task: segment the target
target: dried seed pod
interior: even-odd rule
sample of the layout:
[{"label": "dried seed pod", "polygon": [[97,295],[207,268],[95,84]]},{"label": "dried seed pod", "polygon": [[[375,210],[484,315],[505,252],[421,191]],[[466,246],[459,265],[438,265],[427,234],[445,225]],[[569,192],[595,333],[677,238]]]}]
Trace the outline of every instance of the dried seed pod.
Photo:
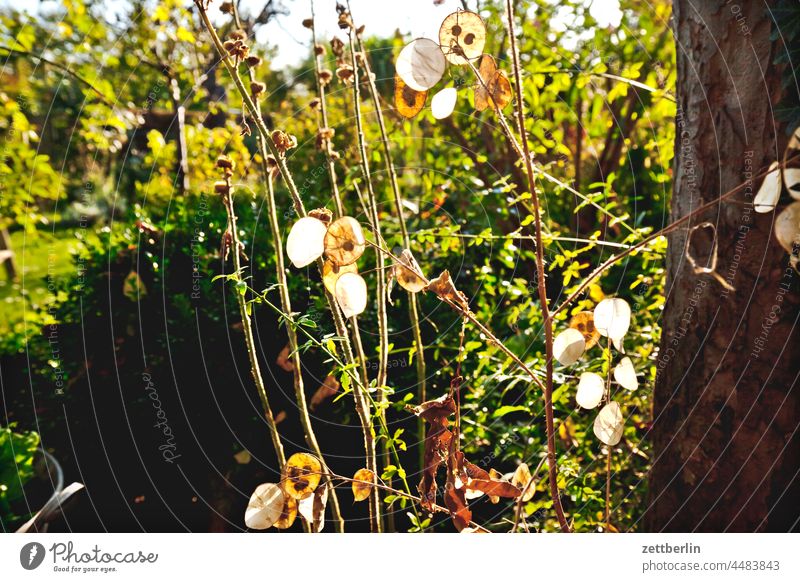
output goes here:
[{"label": "dried seed pod", "polygon": [[611,339],[617,349],[624,353],[624,349],[622,349],[622,340],[629,329],[631,316],[631,308],[625,300],[618,298],[603,299],[595,308],[594,313],[594,324],[598,332],[602,335]]},{"label": "dried seed pod", "polygon": [[333,37],[330,42],[332,52],[334,56],[338,58],[343,56],[344,52],[344,42],[337,37]]},{"label": "dried seed pod", "polygon": [[305,519],[307,523],[312,524],[314,532],[320,532],[324,529],[325,521],[325,509],[327,504],[328,494],[328,488],[327,484],[322,484],[314,493],[314,495],[308,497],[298,502],[298,513]]},{"label": "dried seed pod", "polygon": [[322,275],[323,282],[326,288],[331,294],[335,294],[336,283],[341,275],[345,273],[358,273],[358,268],[356,262],[349,265],[339,266],[329,259],[326,259],[323,266]]},{"label": "dried seed pod", "polygon": [[216,167],[221,168],[219,169],[233,170],[235,166],[234,162],[229,156],[225,155],[220,155],[216,161]]},{"label": "dried seed pod", "polygon": [[800,246],[800,202],[794,202],[789,205],[776,217],[774,228],[776,239],[783,248],[791,255],[796,255]]},{"label": "dried seed pod", "polygon": [[226,1],[221,3],[219,8],[222,13],[231,15],[235,13],[234,12],[233,2],[229,1]]},{"label": "dried seed pod", "polygon": [[580,407],[587,409],[592,409],[597,407],[600,403],[603,397],[605,390],[605,386],[603,378],[596,373],[586,372],[580,376],[579,384],[577,390],[576,401]]},{"label": "dried seed pod", "polygon": [[263,530],[269,528],[280,519],[284,505],[284,495],[282,490],[277,484],[271,483],[263,483],[256,488],[250,498],[245,514],[245,523],[248,528]]},{"label": "dried seed pod", "polygon": [[409,249],[404,249],[398,258],[400,262],[394,264],[392,273],[400,286],[404,289],[412,293],[417,293],[425,289],[426,283],[424,279],[418,275],[423,273]]},{"label": "dried seed pod", "polygon": [[320,44],[315,44],[314,48],[314,52],[316,56],[321,56],[325,54],[325,50],[326,50],[324,46]]},{"label": "dried seed pod", "polygon": [[532,478],[531,473],[527,464],[523,462],[516,469],[511,478],[511,483],[517,487],[523,493],[522,500],[523,502],[527,502],[531,500],[535,494],[536,490],[534,484],[528,485]]},{"label": "dried seed pod", "polygon": [[255,55],[249,55],[245,60],[248,67],[252,68],[256,68],[262,64],[262,59]]},{"label": "dried seed pod", "polygon": [[307,18],[303,20],[302,21],[302,25],[306,28],[311,30],[314,26],[314,22],[312,18]]},{"label": "dried seed pod", "polygon": [[626,356],[615,367],[613,373],[615,380],[624,388],[628,390],[633,391],[638,388],[638,381],[635,369],[630,358]]},{"label": "dried seed pod", "polygon": [[365,500],[369,497],[372,490],[375,477],[374,473],[368,469],[362,468],[355,473],[352,484],[352,489],[355,501],[357,502]]},{"label": "dried seed pod", "polygon": [[289,495],[284,495],[284,504],[279,519],[274,524],[275,529],[287,529],[292,526],[296,518],[298,510],[298,501]]},{"label": "dried seed pod", "polygon": [[354,80],[354,71],[352,66],[346,64],[341,66],[336,70],[336,74],[340,81],[346,84],[351,84]]},{"label": "dried seed pod", "polygon": [[415,117],[424,107],[427,97],[427,91],[417,91],[408,86],[401,77],[396,75],[395,80],[394,100],[395,106],[399,113],[404,117],[409,119]]},{"label": "dried seed pod", "polygon": [[228,193],[229,189],[228,183],[224,181],[217,181],[214,185],[214,191],[218,194],[224,195]]},{"label": "dried seed pod", "polygon": [[800,200],[800,168],[784,168],[782,173],[783,175],[784,183],[791,197],[796,200]]},{"label": "dried seed pod", "polygon": [[326,225],[326,227],[331,223],[333,215],[331,211],[326,208],[317,208],[308,212],[309,217],[318,219]]},{"label": "dried seed pod", "polygon": [[615,446],[620,442],[624,428],[624,420],[620,406],[617,402],[612,401],[603,407],[595,420],[593,428],[596,436],[601,442],[609,446]]},{"label": "dried seed pod", "polygon": [[244,31],[240,29],[238,29],[233,31],[228,35],[230,39],[235,40],[242,40],[246,39],[246,35]]},{"label": "dried seed pod", "polygon": [[412,89],[416,91],[426,91],[438,83],[446,68],[446,60],[439,46],[435,41],[425,38],[419,38],[412,41],[403,48],[397,58],[395,64],[396,74]]},{"label": "dried seed pod", "polygon": [[307,453],[295,453],[288,459],[284,468],[283,490],[289,496],[298,500],[303,499],[311,495],[318,486],[322,476],[322,466],[319,460],[315,457]]},{"label": "dried seed pod", "polygon": [[324,247],[326,256],[335,263],[340,266],[352,264],[364,253],[366,242],[361,226],[354,218],[346,216],[338,219],[331,223],[324,238]]},{"label": "dried seed pod", "polygon": [[486,27],[478,14],[468,11],[457,11],[446,17],[442,23],[439,33],[439,44],[449,62],[456,65],[464,65],[470,60],[476,59],[483,53],[486,37]]},{"label": "dried seed pod", "polygon": [[479,72],[480,80],[474,90],[474,102],[476,110],[482,111],[488,107],[495,107],[502,109],[513,100],[513,95],[510,82],[503,71],[497,70],[494,59],[489,55],[482,55],[479,65]]},{"label": "dried seed pod", "polygon": [[585,340],[583,335],[576,329],[568,328],[556,336],[553,343],[553,352],[554,356],[562,365],[567,366],[574,364],[581,356],[585,350]]},{"label": "dried seed pod", "polygon": [[264,83],[254,81],[250,83],[250,89],[253,97],[258,98],[261,94],[265,92],[266,86]]},{"label": "dried seed pod", "polygon": [[778,202],[782,188],[781,170],[777,161],[775,161],[769,167],[769,173],[765,176],[761,185],[753,200],[754,210],[759,213],[766,213],[774,210]]},{"label": "dried seed pod", "polygon": [[271,135],[273,141],[280,154],[284,155],[290,149],[297,147],[297,141],[295,136],[286,133],[280,130],[274,130]]},{"label": "dried seed pod", "polygon": [[326,225],[317,218],[303,217],[294,224],[287,238],[286,247],[287,256],[295,267],[302,268],[312,263],[323,254],[325,247]]},{"label": "dried seed pod", "polygon": [[360,314],[365,310],[368,298],[366,283],[362,277],[355,273],[345,273],[340,275],[336,283],[335,290],[335,296],[346,318],[349,318]]},{"label": "dried seed pod", "polygon": [[454,88],[445,88],[434,95],[431,102],[431,110],[432,114],[435,119],[443,119],[449,117],[453,112],[457,99],[457,90]]},{"label": "dried seed pod", "polygon": [[570,328],[577,329],[584,337],[586,344],[585,349],[587,350],[596,345],[600,337],[600,333],[597,330],[594,324],[594,314],[590,311],[584,311],[578,313],[571,318],[569,325]]},{"label": "dried seed pod", "polygon": [[329,84],[333,77],[333,73],[328,69],[320,70],[319,75],[320,84],[324,87]]},{"label": "dried seed pod", "polygon": [[321,110],[321,102],[319,98],[313,98],[309,103],[309,107],[312,109],[317,110]]}]

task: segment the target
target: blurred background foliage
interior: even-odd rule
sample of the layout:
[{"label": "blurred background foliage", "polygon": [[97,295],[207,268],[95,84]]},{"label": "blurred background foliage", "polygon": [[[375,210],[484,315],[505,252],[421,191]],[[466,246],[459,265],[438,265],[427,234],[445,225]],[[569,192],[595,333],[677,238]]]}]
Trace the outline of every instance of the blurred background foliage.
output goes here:
[{"label": "blurred background foliage", "polygon": [[[0,10],[2,71],[0,227],[9,230],[18,272],[16,281],[0,273],[0,340],[4,401],[2,424],[36,429],[72,477],[96,492],[71,527],[216,531],[243,528],[243,508],[255,484],[272,478],[269,446],[249,375],[233,301],[212,278],[225,269],[219,249],[226,215],[213,190],[215,157],[225,152],[236,160],[237,211],[256,290],[275,282],[254,138],[242,133],[242,106],[187,1],[131,1],[112,21],[100,1],[70,0],[29,13],[6,5]],[[538,164],[563,185],[542,178],[548,293],[557,305],[598,262],[666,224],[675,133],[674,54],[668,1],[621,0],[619,23],[597,24],[588,1],[517,1],[528,129]],[[454,116],[437,122],[427,109],[411,121],[392,110],[393,59],[408,37],[373,38],[367,21],[368,53],[381,92],[415,255],[429,277],[448,268],[478,317],[534,368],[543,369],[544,346],[523,171],[490,112],[473,112],[468,72],[451,66],[448,81],[462,89]],[[620,396],[628,419],[623,440],[613,456],[612,521],[619,530],[637,530],[646,497],[650,400],[663,297],[663,241],[615,265],[558,323],[612,295],[627,299],[635,313],[625,347],[640,375],[640,390]],[[507,474],[523,461],[536,468],[545,453],[542,396],[498,349],[467,330],[462,444],[468,456]],[[584,371],[608,372],[606,355],[599,345],[568,370],[557,365],[555,400],[561,483],[567,512],[577,531],[597,531],[604,521],[605,453],[591,431],[594,413],[576,408],[576,378]],[[315,93],[309,34],[309,58],[294,70],[273,70],[269,63],[277,48],[253,43],[251,50],[265,59],[257,75],[268,86],[263,108],[267,125],[298,137],[289,162],[308,207],[332,206],[324,156],[315,146],[318,114],[308,105]],[[390,317],[391,432],[403,428],[404,466],[414,484],[418,479],[416,423],[402,405],[415,402],[416,388],[405,294],[395,290]],[[444,394],[453,373],[461,321],[433,297],[421,297],[430,398]],[[336,167],[348,212],[366,222],[351,184],[360,178],[350,88],[335,80],[327,97],[334,148],[342,155]],[[362,465],[358,422],[348,398],[322,403],[315,412],[323,447],[335,472],[350,474]],[[254,313],[269,386],[283,412],[289,452],[303,445],[291,395],[291,375],[274,364],[286,341],[276,316],[257,306]],[[371,100],[365,99],[364,113],[385,238],[392,247],[401,245]],[[320,336],[333,331],[316,272],[291,270],[294,308],[315,318]],[[142,379],[143,372],[153,378],[183,455],[180,475],[156,452],[161,441]],[[486,50],[510,73],[502,3],[481,0],[479,9],[489,29]],[[535,496],[524,509],[530,530],[555,530],[543,469]],[[491,529],[508,530],[514,505],[475,501],[475,519]],[[309,396],[331,370],[323,353],[304,354]],[[268,7],[300,19],[307,17],[308,3],[268,2]],[[279,213],[285,230],[295,220],[286,190],[279,184]],[[369,354],[375,353],[374,312],[363,315]],[[244,13],[250,33],[273,15]],[[182,130],[187,143],[186,173],[181,170],[179,139]],[[319,0],[316,12],[332,19],[334,6]],[[452,525],[438,518],[423,526],[450,532]],[[408,529],[405,513],[395,501],[399,528]],[[336,69],[327,39],[322,39],[330,69]],[[234,29],[226,18],[219,17],[222,35]],[[365,508],[353,507],[347,517],[362,518]],[[248,464],[233,455],[244,450],[253,456]],[[185,126],[178,123],[178,108],[185,110]]]}]

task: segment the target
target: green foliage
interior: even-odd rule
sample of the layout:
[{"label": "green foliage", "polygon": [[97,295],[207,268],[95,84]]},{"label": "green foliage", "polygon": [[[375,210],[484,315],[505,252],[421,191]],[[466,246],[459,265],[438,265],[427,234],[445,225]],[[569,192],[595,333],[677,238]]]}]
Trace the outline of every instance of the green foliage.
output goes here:
[{"label": "green foliage", "polygon": [[22,497],[25,484],[34,476],[34,456],[39,447],[40,439],[39,434],[35,432],[16,432],[17,428],[15,422],[7,427],[0,426],[0,523],[7,524],[17,517],[13,513],[11,504]]}]

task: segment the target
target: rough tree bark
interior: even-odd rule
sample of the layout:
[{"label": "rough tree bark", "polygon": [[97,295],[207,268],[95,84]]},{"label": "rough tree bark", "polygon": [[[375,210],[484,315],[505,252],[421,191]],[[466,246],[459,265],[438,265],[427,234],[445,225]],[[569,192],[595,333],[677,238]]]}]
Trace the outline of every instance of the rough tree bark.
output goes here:
[{"label": "rough tree bark", "polygon": [[[670,237],[667,264],[667,295],[653,409],[653,462],[645,527],[651,531],[785,531],[798,528],[800,440],[797,429],[800,418],[799,275],[788,268],[787,255],[771,237],[774,214],[754,214],[751,201],[761,182],[758,178],[731,201],[693,222],[711,221],[718,229],[719,253],[718,272],[737,288],[730,293],[708,275],[694,275],[683,253],[688,232],[685,228]],[[783,154],[787,136],[775,117],[774,109],[781,97],[780,71],[771,63],[780,45],[769,40],[772,23],[767,7],[771,2],[736,2],[729,0],[674,0],[678,82],[678,109],[674,167],[673,220],[759,173]],[[709,256],[711,245],[707,230],[692,237],[693,254]]]}]

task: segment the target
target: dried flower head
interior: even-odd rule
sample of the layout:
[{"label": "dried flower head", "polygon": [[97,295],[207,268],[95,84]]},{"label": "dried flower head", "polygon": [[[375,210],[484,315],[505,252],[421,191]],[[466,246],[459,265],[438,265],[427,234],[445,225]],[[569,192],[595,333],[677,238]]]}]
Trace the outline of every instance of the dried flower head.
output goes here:
[{"label": "dried flower head", "polygon": [[336,69],[336,76],[344,83],[347,84],[351,84],[354,79],[354,71],[352,66],[348,65],[343,65]]},{"label": "dried flower head", "polygon": [[365,25],[360,25],[356,30],[356,34],[360,37],[363,33],[365,29]]},{"label": "dried flower head", "polygon": [[220,6],[220,11],[225,14],[234,14],[234,9],[233,2],[229,1],[224,1]]},{"label": "dried flower head", "polygon": [[332,212],[326,208],[318,208],[312,210],[308,212],[308,216],[322,221],[327,227],[332,220]]},{"label": "dried flower head", "polygon": [[333,37],[330,42],[333,55],[337,57],[341,57],[344,52],[344,42],[337,37]]},{"label": "dried flower head", "polygon": [[323,45],[319,44],[315,44],[314,49],[315,55],[320,56],[324,55],[325,53],[325,48]]},{"label": "dried flower head", "polygon": [[325,151],[330,145],[331,140],[335,134],[334,128],[325,127],[319,130],[316,137],[316,147],[320,150]]},{"label": "dried flower head", "polygon": [[285,155],[286,151],[295,148],[297,145],[296,137],[288,134],[280,130],[274,130],[271,136],[276,147],[281,155]]},{"label": "dried flower head", "polygon": [[250,85],[251,92],[254,97],[258,98],[265,91],[266,87],[264,83],[253,81]]},{"label": "dried flower head", "polygon": [[302,25],[306,28],[308,29],[312,29],[314,25],[314,22],[312,18],[307,18],[302,21]]},{"label": "dried flower head", "polygon": [[321,108],[321,102],[319,98],[313,98],[309,103],[309,107],[312,109],[316,110],[320,110]]},{"label": "dried flower head", "polygon": [[268,171],[270,172],[270,176],[274,179],[279,175],[280,169],[277,161],[275,157],[271,155],[268,155],[266,160]]},{"label": "dried flower head", "polygon": [[329,84],[333,77],[333,73],[328,69],[324,69],[320,71],[319,76],[320,83],[323,87]]},{"label": "dried flower head", "polygon": [[223,170],[224,175],[228,178],[232,176],[235,165],[232,159],[226,155],[221,155],[217,158],[216,165],[217,167]]},{"label": "dried flower head", "polygon": [[217,181],[214,185],[214,191],[218,194],[224,195],[228,193],[229,189],[227,181]]},{"label": "dried flower head", "polygon": [[243,40],[246,38],[246,34],[241,29],[233,31],[228,35],[229,39],[236,41],[237,40]]},{"label": "dried flower head", "polygon": [[260,66],[262,63],[262,59],[259,57],[255,55],[249,55],[245,60],[245,61],[248,66],[248,67],[253,68]]},{"label": "dried flower head", "polygon": [[241,60],[246,59],[249,54],[249,48],[243,41],[243,39],[237,38],[232,38],[239,35],[235,32],[230,34],[231,38],[223,43],[223,46],[229,55]]}]

